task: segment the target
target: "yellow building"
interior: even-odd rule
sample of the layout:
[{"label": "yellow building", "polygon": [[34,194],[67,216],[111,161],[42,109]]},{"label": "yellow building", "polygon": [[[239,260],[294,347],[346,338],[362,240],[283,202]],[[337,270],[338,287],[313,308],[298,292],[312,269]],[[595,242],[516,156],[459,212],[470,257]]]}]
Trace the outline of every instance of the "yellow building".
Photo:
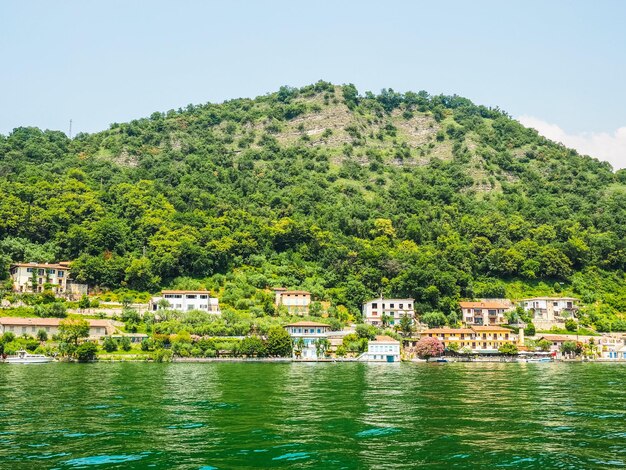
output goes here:
[{"label": "yellow building", "polygon": [[446,348],[453,343],[458,344],[458,350],[465,348],[470,348],[473,352],[480,353],[492,353],[497,351],[502,344],[509,343],[514,343],[513,332],[506,328],[494,325],[488,326],[479,326],[477,325],[470,328],[434,328],[426,330],[422,333],[422,337],[434,337],[440,340]]}]

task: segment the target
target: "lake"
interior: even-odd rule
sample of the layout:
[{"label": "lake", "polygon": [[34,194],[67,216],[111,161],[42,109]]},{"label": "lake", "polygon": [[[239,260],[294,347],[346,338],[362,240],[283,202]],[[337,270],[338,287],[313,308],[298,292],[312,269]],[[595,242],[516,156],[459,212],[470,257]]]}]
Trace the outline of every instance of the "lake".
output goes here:
[{"label": "lake", "polygon": [[570,469],[622,467],[626,465],[626,364],[538,364],[470,363],[424,364],[295,363],[100,363],[88,364],[0,365],[0,469],[56,468],[61,469],[94,468],[221,469],[254,468],[559,468]]}]

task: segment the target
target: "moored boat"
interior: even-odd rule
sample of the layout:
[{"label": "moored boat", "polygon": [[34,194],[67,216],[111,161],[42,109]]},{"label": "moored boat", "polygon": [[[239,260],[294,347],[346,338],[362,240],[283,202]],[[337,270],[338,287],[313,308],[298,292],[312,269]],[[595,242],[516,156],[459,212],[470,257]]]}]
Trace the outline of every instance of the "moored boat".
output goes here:
[{"label": "moored boat", "polygon": [[27,364],[46,363],[53,362],[54,358],[40,354],[31,354],[24,350],[19,350],[15,356],[9,356],[3,361],[10,364]]}]

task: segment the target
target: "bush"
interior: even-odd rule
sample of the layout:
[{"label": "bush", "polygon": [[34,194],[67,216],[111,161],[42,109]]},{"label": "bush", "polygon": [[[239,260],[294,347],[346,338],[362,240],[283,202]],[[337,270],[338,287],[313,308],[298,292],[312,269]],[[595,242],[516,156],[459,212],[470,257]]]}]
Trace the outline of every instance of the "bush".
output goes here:
[{"label": "bush", "polygon": [[415,349],[418,356],[427,359],[431,357],[439,356],[444,352],[444,347],[442,343],[439,339],[432,337],[424,337],[417,342]]},{"label": "bush", "polygon": [[578,325],[576,321],[572,319],[567,319],[565,322],[565,327],[568,331],[573,332],[577,331],[578,327]]},{"label": "bush", "polygon": [[156,362],[171,362],[173,354],[171,350],[161,349],[156,349],[152,355],[152,359]]},{"label": "bush", "polygon": [[524,331],[526,336],[533,336],[536,334],[536,330],[534,325],[531,321],[531,323],[528,323],[527,326]]},{"label": "bush", "polygon": [[108,337],[105,337],[102,344],[102,348],[107,352],[110,353],[115,351],[118,349],[118,345],[117,341],[112,338],[107,336]]},{"label": "bush", "polygon": [[79,362],[85,362],[93,360],[96,358],[98,347],[95,343],[91,342],[84,342],[76,348],[75,355]]},{"label": "bush", "polygon": [[132,347],[130,339],[126,336],[123,336],[119,341],[121,348],[125,351],[129,351],[131,348]]},{"label": "bush", "polygon": [[267,354],[271,356],[288,357],[292,355],[292,344],[291,337],[283,327],[273,327],[268,331],[267,342]]}]

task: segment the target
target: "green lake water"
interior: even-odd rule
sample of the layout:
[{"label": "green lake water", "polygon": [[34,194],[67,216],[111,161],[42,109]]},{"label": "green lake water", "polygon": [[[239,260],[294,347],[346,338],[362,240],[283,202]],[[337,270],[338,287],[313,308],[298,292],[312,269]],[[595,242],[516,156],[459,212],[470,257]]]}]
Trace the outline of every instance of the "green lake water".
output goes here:
[{"label": "green lake water", "polygon": [[244,363],[188,363],[184,364],[104,363],[94,364],[0,365],[0,469],[154,468],[162,469],[313,468],[577,468],[618,468],[626,465],[626,364],[405,364],[373,365],[353,363],[298,364]]}]

